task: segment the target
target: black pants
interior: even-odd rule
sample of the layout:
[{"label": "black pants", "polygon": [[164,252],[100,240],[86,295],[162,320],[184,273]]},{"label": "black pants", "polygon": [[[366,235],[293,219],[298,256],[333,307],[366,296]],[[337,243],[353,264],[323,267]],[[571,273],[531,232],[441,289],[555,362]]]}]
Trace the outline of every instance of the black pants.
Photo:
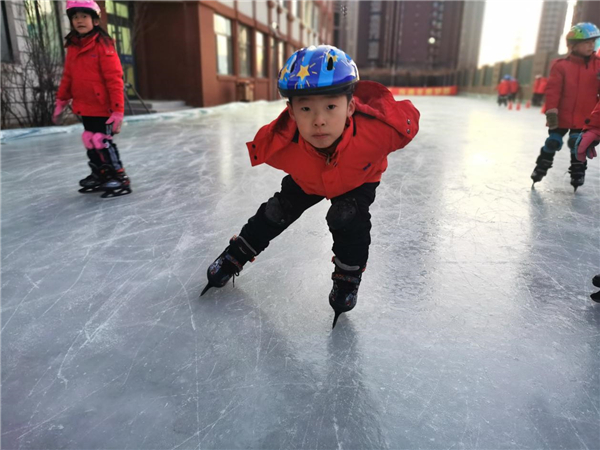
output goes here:
[{"label": "black pants", "polygon": [[[327,215],[327,221],[334,240],[333,251],[337,258],[347,266],[357,266],[364,268],[368,259],[368,251],[371,240],[370,235],[371,223],[369,209],[375,198],[375,192],[380,182],[366,183],[340,196],[331,199],[332,204]],[[259,254],[268,246],[270,241],[276,237],[301,216],[304,211],[323,200],[322,196],[306,194],[296,182],[288,175],[282,179],[281,191],[260,206],[256,214],[248,220],[247,224],[242,229],[240,234],[254,249]]]},{"label": "black pants", "polygon": [[541,106],[544,95],[543,93],[534,93],[532,97],[531,104],[534,106]]},{"label": "black pants", "polygon": [[105,134],[112,135],[112,125],[106,125],[106,121],[110,118],[107,117],[81,116],[82,122],[85,130],[90,131],[94,133],[101,133]]}]

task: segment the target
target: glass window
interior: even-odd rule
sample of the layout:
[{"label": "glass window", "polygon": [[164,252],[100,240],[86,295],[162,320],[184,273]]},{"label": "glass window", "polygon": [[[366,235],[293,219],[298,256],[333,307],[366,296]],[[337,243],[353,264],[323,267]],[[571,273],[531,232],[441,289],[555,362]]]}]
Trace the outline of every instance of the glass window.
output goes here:
[{"label": "glass window", "polygon": [[116,8],[116,15],[117,15],[124,18],[129,18],[129,13],[128,6],[125,4],[121,3],[117,3],[115,4]]},{"label": "glass window", "polygon": [[58,3],[47,0],[25,1],[25,10],[28,35],[31,39],[31,44],[35,46],[39,45],[41,49],[46,50],[47,54],[53,57],[58,57],[62,58],[63,52],[62,35],[59,24]]},{"label": "glass window", "polygon": [[5,2],[1,2],[1,35],[0,40],[1,46],[1,62],[13,62],[13,57],[11,43],[8,31],[8,26],[5,8],[7,3]]},{"label": "glass window", "polygon": [[224,75],[233,75],[232,54],[231,21],[219,15],[215,14],[214,17],[214,26],[216,37],[217,73]]},{"label": "glass window", "polygon": [[248,27],[240,25],[239,27],[238,42],[239,66],[239,76],[250,77],[251,75],[251,58],[250,35],[250,31]]},{"label": "glass window", "polygon": [[105,3],[105,9],[108,14],[114,14],[115,10],[114,8],[114,4],[113,0],[106,0]]},{"label": "glass window", "polygon": [[289,11],[294,15],[297,17],[298,15],[298,0],[290,0],[289,5]]},{"label": "glass window", "polygon": [[120,55],[132,55],[131,34],[131,30],[126,27],[119,27],[120,35]]},{"label": "glass window", "polygon": [[304,15],[303,20],[304,18],[304,23],[309,26],[312,21],[312,2],[310,1],[305,1],[304,4]]},{"label": "glass window", "polygon": [[256,77],[266,77],[266,69],[265,46],[265,35],[257,31],[255,36],[256,40],[256,66],[257,72]]}]

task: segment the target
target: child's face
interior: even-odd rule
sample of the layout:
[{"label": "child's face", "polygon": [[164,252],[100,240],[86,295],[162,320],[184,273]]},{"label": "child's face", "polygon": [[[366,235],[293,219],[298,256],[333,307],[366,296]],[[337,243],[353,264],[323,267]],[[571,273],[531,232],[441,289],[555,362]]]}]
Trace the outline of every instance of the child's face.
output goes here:
[{"label": "child's face", "polygon": [[594,53],[596,39],[590,39],[578,43],[573,45],[572,51],[580,55],[589,56]]},{"label": "child's face", "polygon": [[292,118],[297,124],[299,132],[305,141],[306,141],[316,148],[325,149],[333,145],[338,138],[342,135],[346,124],[346,120],[351,117],[355,110],[355,102],[353,98],[348,102],[346,95],[314,95],[303,97],[294,97],[291,103],[288,101],[288,109]]},{"label": "child's face", "polygon": [[77,33],[81,34],[85,34],[90,32],[94,27],[94,25],[98,25],[99,23],[98,19],[93,19],[91,15],[81,12],[77,12],[72,19],[72,24]]}]

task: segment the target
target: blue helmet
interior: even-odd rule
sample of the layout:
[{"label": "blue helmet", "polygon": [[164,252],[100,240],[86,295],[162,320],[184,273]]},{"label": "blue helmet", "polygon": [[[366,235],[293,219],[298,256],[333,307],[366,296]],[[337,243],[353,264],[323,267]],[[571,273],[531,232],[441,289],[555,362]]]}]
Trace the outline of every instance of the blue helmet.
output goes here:
[{"label": "blue helmet", "polygon": [[357,66],[347,54],[334,46],[325,45],[312,46],[298,50],[288,59],[279,73],[278,82],[278,90],[282,96],[288,98],[301,95],[344,94],[352,91],[355,84],[359,79]]},{"label": "blue helmet", "polygon": [[506,74],[505,74],[503,78],[505,80],[511,80],[512,78],[510,75]]}]

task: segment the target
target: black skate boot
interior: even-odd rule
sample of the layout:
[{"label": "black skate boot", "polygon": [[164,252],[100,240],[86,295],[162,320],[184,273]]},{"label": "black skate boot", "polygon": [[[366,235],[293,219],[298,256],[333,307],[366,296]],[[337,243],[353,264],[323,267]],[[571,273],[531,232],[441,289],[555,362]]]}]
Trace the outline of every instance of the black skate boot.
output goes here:
[{"label": "black skate boot", "polygon": [[257,253],[254,250],[246,241],[243,237],[233,236],[230,241],[230,244],[214,262],[209,267],[207,271],[208,282],[201,294],[202,297],[211,287],[222,287],[233,277],[238,276],[244,266],[248,261],[252,262]]},{"label": "black skate boot", "polygon": [[[592,284],[596,287],[600,288],[600,275],[595,275],[592,280]],[[591,299],[595,301],[600,303],[600,291],[597,292],[590,295]]]},{"label": "black skate boot", "polygon": [[106,198],[121,196],[126,195],[131,193],[130,181],[123,168],[116,170],[112,166],[106,165],[100,168],[106,180],[100,185],[99,189],[104,190],[104,192],[101,197]]},{"label": "black skate boot", "polygon": [[92,172],[85,178],[79,181],[80,186],[83,187],[78,191],[81,193],[87,193],[96,192],[100,190],[100,186],[106,181],[103,170],[102,170],[95,164],[91,162],[88,162]]},{"label": "black skate boot", "polygon": [[332,328],[334,328],[340,315],[351,310],[356,306],[357,300],[358,289],[364,269],[357,266],[348,267],[342,263],[335,257],[331,260],[335,265],[335,269],[332,275],[333,286],[329,296],[329,302],[335,313]]},{"label": "black skate boot", "polygon": [[535,183],[541,181],[545,175],[546,176],[547,172],[552,166],[554,156],[555,155],[547,152],[541,151],[536,161],[536,166],[533,171],[531,175],[531,179],[533,180],[532,188],[534,187]]},{"label": "black skate boot", "polygon": [[576,192],[578,187],[584,185],[585,176],[585,172],[587,168],[587,161],[583,162],[579,161],[574,155],[571,155],[571,164],[568,170],[571,176],[571,184]]}]

